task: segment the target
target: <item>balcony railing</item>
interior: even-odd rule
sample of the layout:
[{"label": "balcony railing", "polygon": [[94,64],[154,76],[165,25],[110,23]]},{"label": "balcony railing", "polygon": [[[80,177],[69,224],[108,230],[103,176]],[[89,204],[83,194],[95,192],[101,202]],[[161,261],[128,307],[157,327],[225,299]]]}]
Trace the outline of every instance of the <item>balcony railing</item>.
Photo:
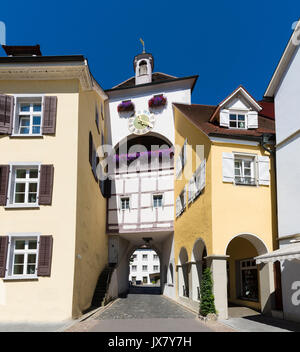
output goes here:
[{"label": "balcony railing", "polygon": [[235,176],[235,184],[240,185],[248,185],[255,186],[256,184],[256,179],[254,178],[249,177],[245,177]]}]

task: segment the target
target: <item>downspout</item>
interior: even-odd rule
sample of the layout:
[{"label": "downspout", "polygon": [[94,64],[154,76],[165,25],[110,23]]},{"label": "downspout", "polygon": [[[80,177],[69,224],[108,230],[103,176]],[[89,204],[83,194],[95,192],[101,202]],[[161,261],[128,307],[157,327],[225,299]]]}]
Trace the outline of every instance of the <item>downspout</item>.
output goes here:
[{"label": "downspout", "polygon": [[[274,175],[275,187],[274,185],[275,193],[275,206],[276,226],[277,238],[276,245],[276,249],[280,248],[279,247],[278,234],[278,211],[277,188],[277,176],[276,153],[276,143],[270,143],[270,137],[273,135],[267,134],[263,134],[261,140],[261,147],[266,151],[273,157],[274,171]],[[281,274],[281,269],[274,263],[273,267],[274,273],[274,280],[275,296],[275,300],[274,304],[276,310],[283,310],[282,303],[282,297]],[[273,149],[268,148],[267,145],[271,145],[269,144],[273,145]]]}]

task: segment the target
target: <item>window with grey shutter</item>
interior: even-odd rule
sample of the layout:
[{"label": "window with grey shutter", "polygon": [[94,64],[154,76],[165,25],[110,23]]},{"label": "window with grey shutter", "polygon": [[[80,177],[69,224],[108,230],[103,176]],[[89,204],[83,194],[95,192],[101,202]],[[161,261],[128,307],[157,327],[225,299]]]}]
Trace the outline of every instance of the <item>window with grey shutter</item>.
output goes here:
[{"label": "window with grey shutter", "polygon": [[10,169],[9,165],[0,165],[0,206],[5,206],[7,203],[8,183],[9,181],[9,173]]},{"label": "window with grey shutter", "polygon": [[8,244],[9,240],[8,236],[0,236],[0,277],[5,277],[6,267],[7,256],[8,248]]},{"label": "window with grey shutter", "polygon": [[0,95],[0,134],[11,134],[12,132],[13,119],[14,103],[14,98],[13,96],[5,95]]},{"label": "window with grey shutter", "polygon": [[39,246],[38,265],[37,275],[40,276],[47,276],[49,277],[51,273],[52,251],[53,243],[53,237],[51,236],[40,236]]},{"label": "window with grey shutter", "polygon": [[40,172],[39,196],[39,204],[42,205],[51,205],[52,203],[52,194],[53,186],[54,170],[54,166],[52,165],[41,165]]},{"label": "window with grey shutter", "polygon": [[43,100],[43,118],[42,133],[45,134],[55,134],[56,126],[57,105],[57,97],[55,96],[45,96]]}]

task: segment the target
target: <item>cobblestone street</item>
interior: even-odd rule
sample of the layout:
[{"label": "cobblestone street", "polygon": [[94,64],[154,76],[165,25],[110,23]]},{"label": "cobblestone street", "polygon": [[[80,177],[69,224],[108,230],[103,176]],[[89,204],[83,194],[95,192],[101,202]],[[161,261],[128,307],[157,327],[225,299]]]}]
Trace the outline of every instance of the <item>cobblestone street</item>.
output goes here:
[{"label": "cobblestone street", "polygon": [[142,294],[145,290],[134,289],[126,298],[119,298],[108,307],[93,316],[85,321],[77,324],[66,331],[114,332],[148,331],[151,332],[186,332],[190,331],[199,332],[222,331],[235,331],[217,322],[205,323],[201,322],[194,313],[188,310],[167,298],[161,295],[157,294],[157,292]]}]

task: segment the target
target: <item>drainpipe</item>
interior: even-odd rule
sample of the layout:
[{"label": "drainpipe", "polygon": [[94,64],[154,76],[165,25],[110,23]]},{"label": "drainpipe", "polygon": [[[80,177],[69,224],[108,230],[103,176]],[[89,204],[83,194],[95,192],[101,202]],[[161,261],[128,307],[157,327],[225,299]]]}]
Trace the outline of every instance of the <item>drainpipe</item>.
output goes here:
[{"label": "drainpipe", "polygon": [[[276,153],[276,142],[270,139],[274,136],[270,134],[263,134],[261,140],[261,146],[264,150],[268,152],[273,159],[274,169],[274,175],[275,187],[274,185],[275,193],[275,206],[276,226],[277,236],[276,249],[279,248],[278,235],[278,212],[277,189],[277,176]],[[282,310],[282,298],[281,275],[281,269],[275,266],[275,262],[273,268],[275,274],[274,276],[275,300],[275,309]],[[268,148],[267,145],[272,146],[272,149]]]}]

